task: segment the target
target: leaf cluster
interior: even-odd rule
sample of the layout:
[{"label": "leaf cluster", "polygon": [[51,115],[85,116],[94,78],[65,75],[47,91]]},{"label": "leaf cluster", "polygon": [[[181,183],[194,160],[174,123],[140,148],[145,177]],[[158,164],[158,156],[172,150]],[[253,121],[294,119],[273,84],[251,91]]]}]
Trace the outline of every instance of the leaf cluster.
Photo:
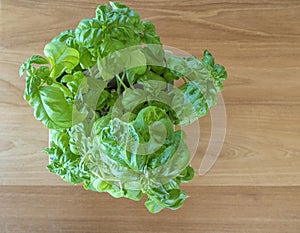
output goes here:
[{"label": "leaf cluster", "polygon": [[[193,178],[194,170],[189,164],[190,156],[184,131],[175,130],[174,126],[188,125],[206,114],[211,107],[216,104],[218,92],[222,90],[222,83],[227,77],[224,67],[215,63],[212,55],[205,50],[201,61],[192,56],[183,57],[164,52],[159,36],[151,22],[141,20],[139,14],[125,5],[118,2],[110,2],[110,5],[100,5],[96,10],[96,17],[83,19],[74,30],[65,30],[44,47],[44,56],[33,55],[20,66],[20,76],[26,75],[25,100],[34,108],[34,117],[51,130],[50,142],[51,146],[44,150],[50,157],[49,171],[58,175],[67,182],[75,184],[83,183],[84,188],[100,192],[108,192],[115,198],[124,197],[134,200],[140,200],[144,194],[148,196],[145,205],[151,213],[156,213],[165,208],[176,209],[180,207],[188,196],[180,187],[181,182],[187,182]],[[181,78],[185,83],[177,88],[172,88],[172,84]]]}]

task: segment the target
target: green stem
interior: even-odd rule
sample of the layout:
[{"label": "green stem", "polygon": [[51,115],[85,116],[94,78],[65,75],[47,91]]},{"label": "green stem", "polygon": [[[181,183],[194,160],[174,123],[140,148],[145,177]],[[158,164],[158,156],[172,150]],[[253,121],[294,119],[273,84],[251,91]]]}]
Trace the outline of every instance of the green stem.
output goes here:
[{"label": "green stem", "polygon": [[120,97],[121,92],[121,88],[120,83],[121,82],[117,81],[117,93]]},{"label": "green stem", "polygon": [[126,91],[127,87],[124,83],[123,80],[123,79],[125,75],[124,76],[125,71],[122,76],[122,79],[117,73],[116,77],[118,82],[123,86]]}]

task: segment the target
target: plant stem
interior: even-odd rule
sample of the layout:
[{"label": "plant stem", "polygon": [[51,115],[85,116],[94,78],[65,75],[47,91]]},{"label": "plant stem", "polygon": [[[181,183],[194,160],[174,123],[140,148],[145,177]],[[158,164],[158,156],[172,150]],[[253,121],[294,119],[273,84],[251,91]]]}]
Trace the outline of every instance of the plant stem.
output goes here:
[{"label": "plant stem", "polygon": [[118,73],[116,76],[118,83],[119,83],[125,88],[123,89],[127,89],[127,86],[124,84],[123,79],[125,75],[124,76],[125,71],[122,76],[122,79],[119,75]]},{"label": "plant stem", "polygon": [[121,85],[119,81],[117,79],[117,93],[120,97],[121,91]]}]

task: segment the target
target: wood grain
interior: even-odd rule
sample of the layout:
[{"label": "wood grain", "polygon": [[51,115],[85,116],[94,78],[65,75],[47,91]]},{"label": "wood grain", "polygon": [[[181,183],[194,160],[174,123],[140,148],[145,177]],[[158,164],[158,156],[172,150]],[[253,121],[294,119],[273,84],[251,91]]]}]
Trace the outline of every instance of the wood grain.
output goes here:
[{"label": "wood grain", "polygon": [[300,228],[300,187],[294,187],[204,187],[190,187],[185,190],[192,196],[186,202],[183,208],[177,211],[165,210],[155,215],[148,213],[141,202],[136,202],[123,199],[115,199],[106,194],[101,194],[84,190],[79,187],[17,186],[19,187],[3,186],[0,191],[0,228],[5,229],[4,233],[43,232],[106,232],[184,232],[203,232],[210,233],[217,232],[236,233],[247,232],[298,233]]},{"label": "wood grain", "polygon": [[[107,1],[85,0],[81,1],[69,0],[2,0],[0,4],[0,148],[0,232],[169,232],[300,232],[300,194],[300,91],[300,4],[298,0],[280,1],[254,0],[248,1],[232,0],[224,1],[196,0],[184,1],[174,0],[122,1],[140,13],[142,18],[153,21],[164,44],[179,48],[199,57],[204,49],[210,50],[218,61],[228,69],[228,79],[225,83],[223,95],[226,106],[227,118],[227,132],[223,148],[219,158],[212,170],[204,177],[197,177],[185,187],[190,197],[182,209],[176,212],[166,211],[157,215],[149,215],[140,203],[123,200],[116,200],[104,195],[85,191],[78,187],[70,187],[45,169],[48,159],[41,151],[47,146],[48,136],[47,130],[33,118],[33,111],[23,99],[24,80],[18,78],[19,65],[32,54],[42,54],[44,45],[61,31],[74,28],[82,18],[92,17],[96,6]],[[210,115],[199,121],[201,128],[201,138],[192,162],[193,166],[198,170],[209,141],[210,133]]]}]

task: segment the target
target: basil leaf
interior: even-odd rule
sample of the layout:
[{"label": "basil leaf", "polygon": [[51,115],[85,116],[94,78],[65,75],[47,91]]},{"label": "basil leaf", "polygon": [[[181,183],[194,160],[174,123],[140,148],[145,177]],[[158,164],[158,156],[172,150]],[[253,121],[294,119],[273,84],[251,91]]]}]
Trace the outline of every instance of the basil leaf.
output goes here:
[{"label": "basil leaf", "polygon": [[32,95],[28,96],[27,99],[29,103],[34,109],[34,116],[43,123],[46,127],[51,129],[70,128],[72,125],[72,117],[73,105],[67,102],[62,91],[58,87],[46,86],[39,86],[39,87],[31,88],[32,92],[33,91]]},{"label": "basil leaf", "polygon": [[76,37],[75,36],[75,31],[73,30],[67,30],[60,33],[60,34],[52,39],[52,41],[66,42],[68,39]]},{"label": "basil leaf", "polygon": [[25,71],[27,71],[27,75],[29,76],[33,75],[36,69],[33,66],[33,64],[48,64],[48,61],[43,57],[39,55],[33,55],[25,62],[21,64],[19,72],[20,77],[22,77],[24,75]]},{"label": "basil leaf", "polygon": [[122,105],[123,105],[125,110],[128,110],[133,111],[135,107],[139,106],[139,105],[144,103],[147,99],[147,93],[144,91],[140,89],[131,89],[129,88],[124,91],[122,99]]},{"label": "basil leaf", "polygon": [[104,21],[108,19],[109,18],[109,14],[112,10],[113,9],[106,4],[102,4],[104,5],[99,5],[96,10],[96,18],[101,21],[103,22]]},{"label": "basil leaf", "polygon": [[103,38],[102,36],[104,31],[105,26],[99,20],[95,19],[83,19],[79,24],[76,29],[75,32],[76,40],[81,44],[89,48],[91,47],[94,48],[98,47],[100,45]]},{"label": "basil leaf", "polygon": [[148,198],[145,203],[145,205],[150,212],[153,213],[157,213],[161,211],[161,210],[165,208],[166,207],[162,204],[161,204],[156,200],[148,196]]},{"label": "basil leaf", "polygon": [[222,90],[223,89],[222,82],[226,80],[227,78],[227,73],[224,67],[218,64],[215,64],[214,58],[213,57],[209,51],[205,50],[203,55],[202,62],[202,63],[205,67],[210,73],[214,80],[215,84],[215,85],[218,89],[218,91]]},{"label": "basil leaf", "polygon": [[69,73],[78,65],[79,61],[79,52],[75,49],[68,47],[64,44],[60,42],[56,41],[53,41],[45,46],[44,50],[44,54],[47,56],[50,62],[52,68],[50,76],[54,79],[58,77],[65,71]]}]

